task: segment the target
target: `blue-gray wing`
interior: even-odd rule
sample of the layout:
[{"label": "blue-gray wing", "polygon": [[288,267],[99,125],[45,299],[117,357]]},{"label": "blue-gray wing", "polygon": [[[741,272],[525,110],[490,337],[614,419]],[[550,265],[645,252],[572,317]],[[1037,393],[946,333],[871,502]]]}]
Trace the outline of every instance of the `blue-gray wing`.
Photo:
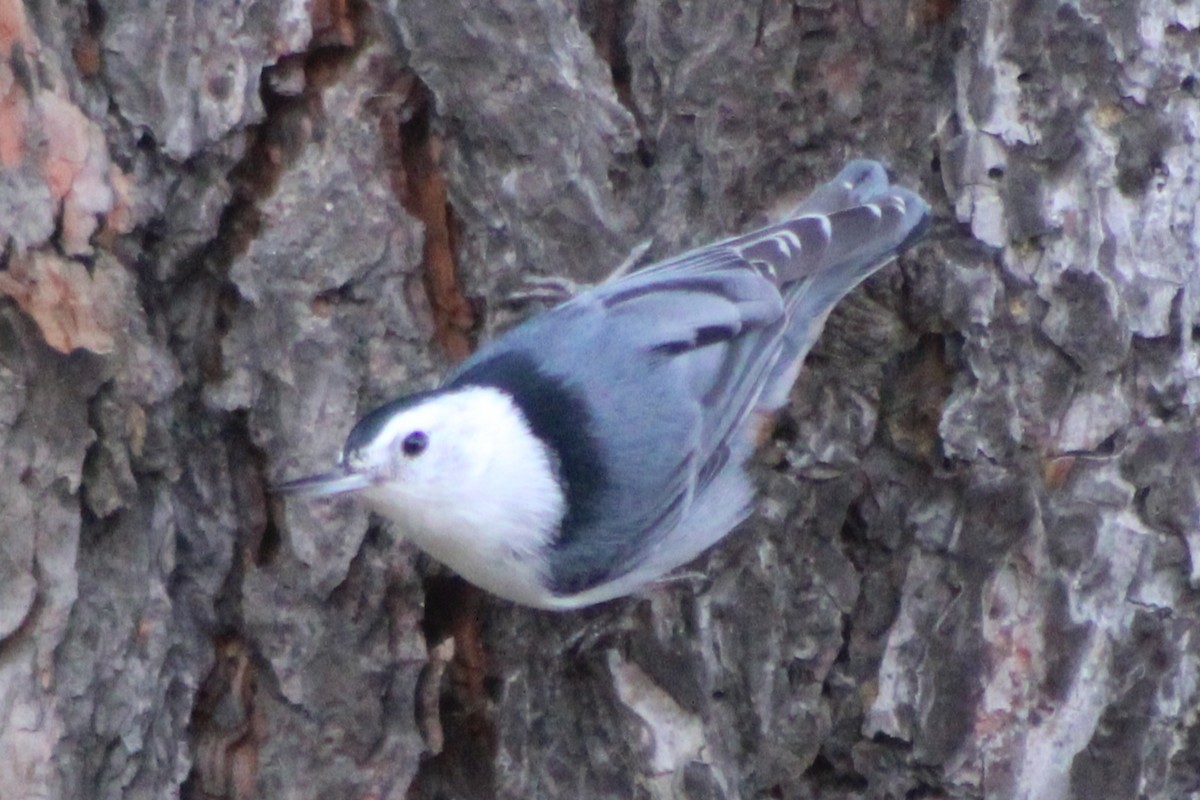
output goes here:
[{"label": "blue-gray wing", "polygon": [[890,186],[883,166],[871,161],[854,161],[794,210],[790,219],[755,232],[694,250],[595,288],[585,302],[600,302],[607,314],[609,328],[626,332],[635,351],[669,360],[675,377],[699,406],[694,450],[681,457],[674,483],[659,497],[694,494],[723,466],[755,411],[772,412],[782,404],[831,307],[856,285],[891,259],[920,233],[930,211],[922,199],[906,189]]}]

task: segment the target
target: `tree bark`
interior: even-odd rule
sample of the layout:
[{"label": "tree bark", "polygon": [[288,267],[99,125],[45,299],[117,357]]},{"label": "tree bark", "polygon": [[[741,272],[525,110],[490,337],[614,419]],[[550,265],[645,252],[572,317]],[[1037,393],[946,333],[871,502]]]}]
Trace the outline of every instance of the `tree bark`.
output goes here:
[{"label": "tree bark", "polygon": [[[1200,6],[1170,0],[776,0],[699,2],[390,0],[0,2],[0,798],[1037,798],[1180,798],[1200,796],[1200,432]],[[565,615],[516,608],[467,586],[352,503],[282,502],[268,485],[329,467],[356,416],[400,393],[428,387],[479,341],[531,311],[504,300],[530,274],[598,280],[646,241],[653,258],[753,227],[856,157],[877,157],[933,204],[938,219],[927,242],[869,281],[835,312],[755,470],[764,492],[757,516],[674,580],[640,596]]]}]

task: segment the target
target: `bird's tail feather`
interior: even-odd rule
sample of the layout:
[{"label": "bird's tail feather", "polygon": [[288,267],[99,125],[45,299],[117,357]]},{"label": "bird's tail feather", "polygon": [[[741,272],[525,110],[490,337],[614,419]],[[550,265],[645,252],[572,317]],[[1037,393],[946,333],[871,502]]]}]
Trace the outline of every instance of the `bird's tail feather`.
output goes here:
[{"label": "bird's tail feather", "polygon": [[852,289],[922,237],[930,221],[929,205],[912,191],[889,184],[885,169],[877,162],[861,160],[849,163],[833,180],[823,185],[794,209],[790,219],[734,242],[746,258],[775,274],[787,303],[789,324],[784,335],[783,351],[759,401],[759,410],[772,411],[783,405],[808,351],[819,335],[830,310]]},{"label": "bird's tail feather", "polygon": [[890,185],[884,168],[875,161],[857,160],[847,165],[834,179],[820,187],[794,209],[785,221],[724,243],[773,274],[785,292],[790,284],[817,278],[818,282],[845,287],[839,292],[830,292],[833,301],[918,239],[928,225],[929,206],[916,194],[904,188]]}]

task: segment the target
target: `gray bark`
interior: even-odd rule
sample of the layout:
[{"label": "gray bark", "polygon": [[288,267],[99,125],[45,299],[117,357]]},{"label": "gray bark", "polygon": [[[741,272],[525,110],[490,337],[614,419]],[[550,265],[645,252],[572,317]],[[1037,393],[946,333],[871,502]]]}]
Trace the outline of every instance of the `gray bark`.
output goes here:
[{"label": "gray bark", "polygon": [[[0,3],[0,798],[504,797],[509,798],[1179,798],[1200,796],[1200,433],[1200,6],[1172,0],[673,2],[163,2]],[[880,158],[932,202],[940,218],[929,241],[871,280],[835,313],[755,471],[764,489],[760,514],[678,578],[642,596],[560,616],[513,607],[469,588],[351,503],[280,502],[267,485],[329,466],[356,415],[401,392],[428,387],[476,342],[521,315],[503,297],[528,274],[597,280],[646,240],[654,257],[751,227],[857,156]]]}]

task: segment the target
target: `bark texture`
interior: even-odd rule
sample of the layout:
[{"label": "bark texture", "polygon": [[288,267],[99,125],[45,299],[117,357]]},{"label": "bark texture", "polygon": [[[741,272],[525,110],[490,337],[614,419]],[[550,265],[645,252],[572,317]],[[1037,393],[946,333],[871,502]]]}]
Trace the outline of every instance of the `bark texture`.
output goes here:
[{"label": "bark texture", "polygon": [[[289,0],[0,0],[0,798],[1037,798],[1187,798],[1200,792],[1200,5],[1169,0],[746,0],[650,1]],[[354,418],[383,399],[432,385],[446,365],[526,310],[504,303],[505,292],[531,273],[596,280],[647,240],[653,257],[753,226],[856,156],[878,157],[934,204],[940,219],[929,242],[870,281],[834,314],[756,471],[764,488],[760,514],[677,580],[644,596],[565,616],[514,608],[469,588],[352,504],[284,503],[266,493],[270,483],[329,466]]]}]

